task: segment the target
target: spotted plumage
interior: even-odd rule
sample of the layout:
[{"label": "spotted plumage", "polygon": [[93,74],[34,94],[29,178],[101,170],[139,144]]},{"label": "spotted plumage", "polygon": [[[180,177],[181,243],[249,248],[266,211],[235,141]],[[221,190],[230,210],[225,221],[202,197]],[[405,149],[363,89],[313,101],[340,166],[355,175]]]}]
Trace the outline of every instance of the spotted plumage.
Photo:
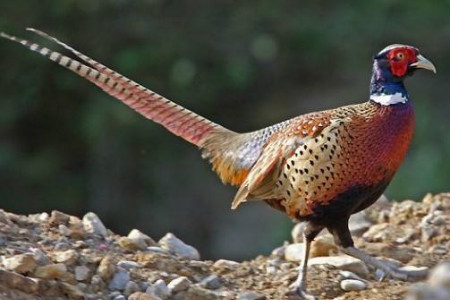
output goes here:
[{"label": "spotted plumage", "polygon": [[231,208],[236,208],[244,201],[264,201],[273,207],[282,211],[295,220],[308,222],[304,234],[306,246],[300,274],[292,287],[297,296],[308,298],[306,292],[306,269],[311,241],[325,227],[333,234],[337,245],[345,252],[381,269],[397,278],[404,279],[418,274],[403,272],[376,260],[360,250],[354,248],[347,224],[350,215],[369,206],[382,194],[402,162],[413,134],[414,124],[414,114],[411,102],[403,83],[404,79],[420,68],[436,71],[434,66],[419,53],[418,49],[410,46],[397,44],[386,47],[375,56],[370,87],[370,98],[366,102],[325,111],[306,114],[263,129],[248,133],[238,133],[227,129],[200,116],[121,75],[56,39],[38,30],[30,30],[60,45],[74,54],[78,59],[73,59],[29,41],[2,33],[2,37],[17,42],[85,78],[145,117],[160,124],[170,131],[202,149],[203,157],[210,161],[214,170],[224,182],[239,186]]}]

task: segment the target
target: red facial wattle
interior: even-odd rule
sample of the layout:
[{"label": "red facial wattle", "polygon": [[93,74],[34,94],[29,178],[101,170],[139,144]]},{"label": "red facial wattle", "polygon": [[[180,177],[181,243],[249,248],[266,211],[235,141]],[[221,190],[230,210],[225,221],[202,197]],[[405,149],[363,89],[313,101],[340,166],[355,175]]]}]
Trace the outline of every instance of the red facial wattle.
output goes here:
[{"label": "red facial wattle", "polygon": [[408,69],[409,64],[414,63],[417,59],[415,50],[407,47],[403,47],[401,48],[397,48],[390,51],[387,56],[389,60],[390,68],[392,74],[398,77],[401,77],[405,75]]}]

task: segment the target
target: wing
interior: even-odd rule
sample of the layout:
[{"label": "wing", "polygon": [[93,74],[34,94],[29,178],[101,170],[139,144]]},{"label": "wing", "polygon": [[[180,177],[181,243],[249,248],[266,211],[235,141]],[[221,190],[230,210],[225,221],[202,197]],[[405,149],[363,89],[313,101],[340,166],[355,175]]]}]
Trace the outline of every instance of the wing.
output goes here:
[{"label": "wing", "polygon": [[264,148],[261,155],[248,174],[237,193],[232,203],[232,209],[236,209],[241,203],[250,200],[262,200],[274,198],[274,188],[281,169],[288,159],[294,154],[296,149],[310,139],[314,139],[318,135],[326,128],[331,125],[329,112],[321,112],[319,113],[312,113],[295,118],[285,129],[278,132],[271,137]]}]

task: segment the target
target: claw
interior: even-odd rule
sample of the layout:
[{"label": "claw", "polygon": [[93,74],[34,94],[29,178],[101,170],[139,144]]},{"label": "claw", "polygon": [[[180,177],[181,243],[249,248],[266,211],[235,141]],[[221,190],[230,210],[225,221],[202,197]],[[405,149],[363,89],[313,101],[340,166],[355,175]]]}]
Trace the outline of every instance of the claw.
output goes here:
[{"label": "claw", "polygon": [[316,298],[312,295],[309,294],[295,282],[294,283],[290,285],[289,290],[286,294],[288,300],[316,300]]}]

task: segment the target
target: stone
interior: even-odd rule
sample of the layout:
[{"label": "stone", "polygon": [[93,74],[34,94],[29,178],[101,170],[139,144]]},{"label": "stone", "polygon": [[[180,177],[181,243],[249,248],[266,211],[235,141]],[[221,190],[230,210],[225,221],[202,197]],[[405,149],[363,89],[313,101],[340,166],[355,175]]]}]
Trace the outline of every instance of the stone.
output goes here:
[{"label": "stone", "polygon": [[308,256],[312,258],[314,257],[329,256],[331,252],[332,253],[337,253],[338,251],[337,247],[335,246],[333,237],[330,235],[323,235],[318,237],[311,243],[310,256]]},{"label": "stone", "polygon": [[37,264],[42,266],[45,265],[50,264],[52,263],[49,257],[41,250],[37,248],[32,248],[31,251],[33,253],[34,259],[35,260]]},{"label": "stone", "polygon": [[58,264],[51,264],[43,266],[38,266],[34,272],[34,277],[45,279],[63,279],[67,272],[67,266],[61,263],[56,263]]},{"label": "stone", "polygon": [[302,243],[303,241],[303,233],[306,226],[306,223],[304,222],[300,222],[295,225],[291,231],[291,233],[292,239],[294,243]]},{"label": "stone", "polygon": [[302,261],[304,256],[305,246],[303,243],[296,243],[286,246],[285,250],[285,254],[284,256],[285,260],[293,262],[298,262]]},{"label": "stone", "polygon": [[125,296],[121,294],[117,294],[119,295],[116,295],[112,297],[110,297],[110,299],[117,300],[127,300]]},{"label": "stone", "polygon": [[284,258],[285,254],[286,246],[280,246],[282,247],[278,247],[273,250],[271,254],[276,257],[280,258]]},{"label": "stone", "polygon": [[140,292],[136,292],[132,294],[128,297],[128,300],[160,300],[160,298],[154,295],[153,295],[146,293]]},{"label": "stone", "polygon": [[222,285],[222,280],[216,275],[213,274],[203,279],[200,283],[200,285],[208,289],[217,289],[221,287]]},{"label": "stone", "polygon": [[223,259],[218,259],[213,265],[213,267],[222,269],[226,269],[233,270],[239,267],[240,267],[240,263],[239,263],[235,261]]},{"label": "stone", "polygon": [[344,255],[340,256],[319,257],[311,258],[308,262],[308,266],[323,265],[330,265],[340,270],[344,270],[349,271],[355,273],[364,278],[368,278],[367,277],[369,273],[367,266],[360,260],[349,256]]},{"label": "stone", "polygon": [[357,213],[350,216],[348,226],[349,224],[349,229],[353,237],[360,237],[365,232],[373,225],[373,221],[368,218],[365,212],[366,211],[362,211]]},{"label": "stone", "polygon": [[127,250],[132,251],[142,250],[146,249],[146,246],[137,244],[136,241],[133,240],[127,237],[120,237],[118,241],[118,244],[123,248]]},{"label": "stone", "polygon": [[162,298],[160,299],[165,299],[169,297],[170,295],[170,291],[167,285],[164,280],[160,279],[159,279],[151,285],[146,289],[146,293],[152,294],[157,296],[158,297]]},{"label": "stone", "polygon": [[61,235],[66,236],[71,236],[72,232],[66,225],[60,224],[58,227],[58,229]]},{"label": "stone", "polygon": [[124,291],[124,295],[128,296],[136,292],[140,291],[140,288],[138,284],[133,281],[129,281],[126,285]]},{"label": "stone", "polygon": [[89,213],[85,214],[82,220],[84,230],[88,233],[104,237],[108,236],[108,233],[106,228],[100,219],[96,214],[92,212],[87,212]]},{"label": "stone", "polygon": [[116,271],[116,267],[111,256],[105,256],[101,261],[97,270],[97,272],[104,281],[108,281]]},{"label": "stone", "polygon": [[69,284],[70,283],[61,282],[60,285],[61,291],[67,296],[71,299],[78,300],[85,299],[85,295],[77,286]]},{"label": "stone", "polygon": [[222,291],[210,290],[205,288],[198,285],[192,285],[190,288],[184,291],[181,291],[172,296],[171,299],[176,300],[223,300],[228,299],[226,300],[236,299],[233,292],[227,291]]},{"label": "stone", "polygon": [[71,248],[70,244],[64,241],[60,241],[55,244],[54,249],[56,251],[63,251],[67,250]]},{"label": "stone", "polygon": [[200,260],[200,255],[197,249],[191,246],[186,244],[175,236],[175,235],[171,233],[167,233],[164,237],[160,239],[159,244],[162,248],[179,257],[185,258],[193,260]]},{"label": "stone", "polygon": [[446,261],[446,262],[441,263],[432,270],[429,277],[428,282],[431,286],[440,287],[442,287],[449,290],[450,293],[450,261]]},{"label": "stone", "polygon": [[340,271],[339,273],[343,278],[344,279],[354,279],[362,281],[366,282],[365,281],[365,280],[356,274],[352,272],[348,271]]},{"label": "stone", "polygon": [[104,288],[105,284],[105,283],[101,276],[97,274],[96,274],[94,275],[93,275],[90,281],[90,286],[93,291],[98,291]]},{"label": "stone", "polygon": [[70,219],[70,216],[66,214],[56,210],[53,210],[51,213],[49,221],[50,224],[54,226],[59,225],[67,225]]},{"label": "stone", "polygon": [[446,300],[450,299],[450,291],[444,288],[431,286],[427,284],[423,283],[419,283],[412,286],[407,293],[404,300]]},{"label": "stone", "polygon": [[127,270],[119,269],[114,275],[108,286],[109,290],[124,290],[130,280],[130,274]]},{"label": "stone", "polygon": [[90,269],[86,266],[82,265],[84,266],[79,266],[75,267],[74,271],[75,275],[75,279],[78,281],[85,281],[89,280],[90,276]]},{"label": "stone", "polygon": [[367,284],[363,281],[358,280],[354,279],[345,279],[340,282],[340,286],[342,290],[347,291],[359,291],[363,290],[367,288]]},{"label": "stone", "polygon": [[33,272],[37,266],[37,264],[35,260],[34,255],[30,253],[26,253],[24,254],[16,255],[12,257],[3,260],[3,266],[8,270],[23,274],[26,273]]},{"label": "stone", "polygon": [[63,263],[69,266],[74,264],[78,258],[78,254],[75,250],[71,249],[70,250],[54,252],[54,258],[57,263]]},{"label": "stone", "polygon": [[382,242],[386,240],[390,237],[390,233],[389,232],[391,229],[391,225],[388,223],[380,223],[382,224],[378,224],[374,225],[367,231],[362,235],[363,239],[364,239],[369,242]]},{"label": "stone", "polygon": [[2,209],[0,209],[0,223],[9,224],[11,224],[11,222],[6,212]]},{"label": "stone", "polygon": [[170,293],[175,293],[188,289],[191,284],[191,282],[187,277],[183,276],[177,278],[172,280],[168,285],[168,290],[169,288]]},{"label": "stone", "polygon": [[151,247],[147,247],[146,251],[148,252],[157,253],[167,254],[170,253],[166,250],[158,246],[149,246]]},{"label": "stone", "polygon": [[266,298],[265,296],[256,292],[250,291],[245,292],[239,293],[236,299],[237,300],[265,300]]},{"label": "stone", "polygon": [[39,291],[39,283],[35,280],[24,276],[14,272],[10,272],[2,269],[0,269],[0,279],[1,287],[6,289],[15,290],[19,290],[24,292],[33,294]]},{"label": "stone", "polygon": [[135,268],[141,267],[140,266],[140,264],[136,262],[132,261],[124,260],[122,260],[117,263],[118,268],[119,267],[128,270]]},{"label": "stone", "polygon": [[146,247],[151,246],[155,246],[157,245],[155,241],[152,238],[138,230],[139,229],[134,229],[130,231],[127,237],[136,242],[134,243],[141,245],[141,250],[145,250]]}]

